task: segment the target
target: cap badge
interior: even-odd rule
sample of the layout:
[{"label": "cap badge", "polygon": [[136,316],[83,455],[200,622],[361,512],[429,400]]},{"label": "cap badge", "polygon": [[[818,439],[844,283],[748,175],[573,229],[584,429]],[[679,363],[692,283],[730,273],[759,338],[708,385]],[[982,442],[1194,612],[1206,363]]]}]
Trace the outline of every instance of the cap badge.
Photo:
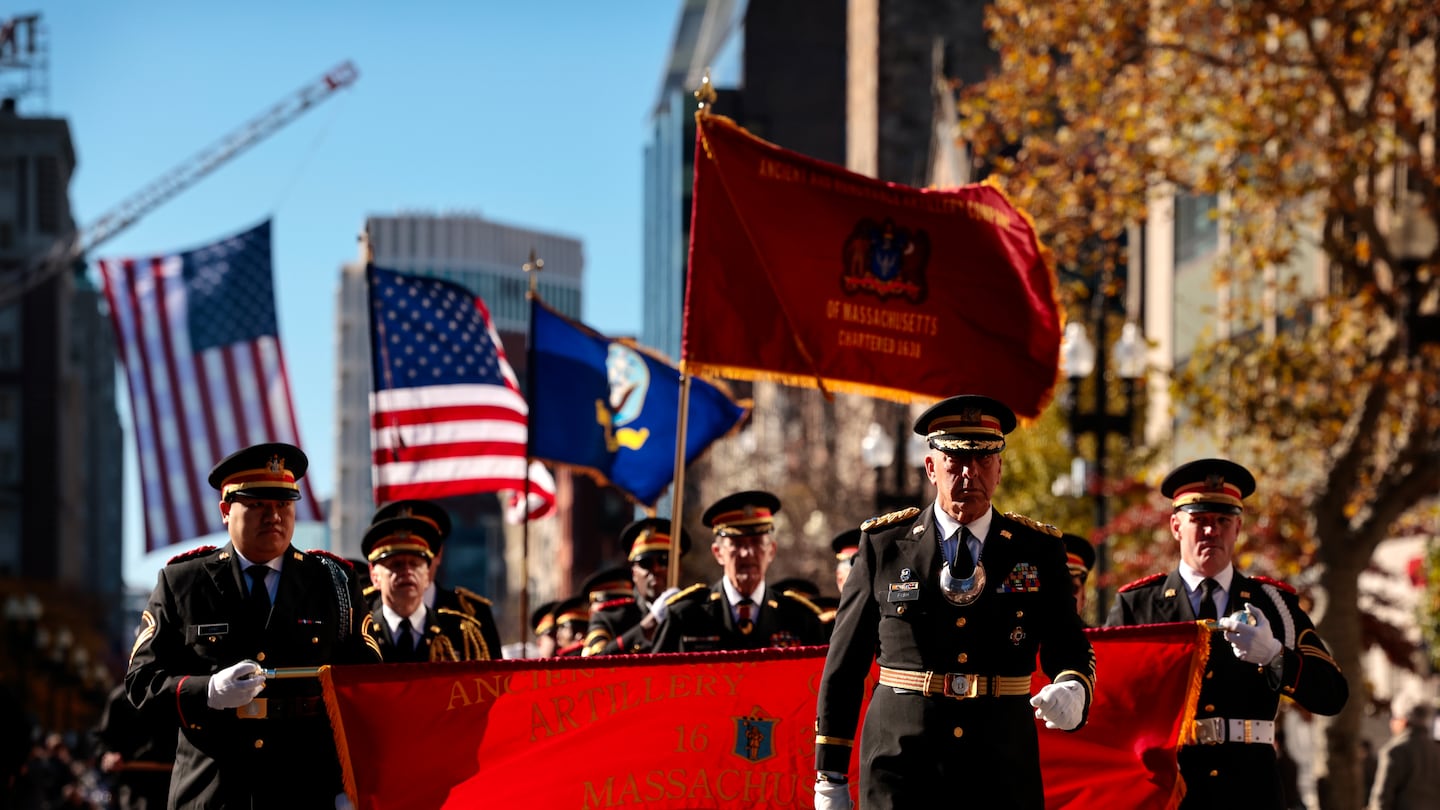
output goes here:
[{"label": "cap badge", "polygon": [[982,421],[982,409],[973,407],[966,408],[961,411],[961,419],[968,423],[978,423]]},{"label": "cap badge", "polygon": [[756,513],[755,507],[752,505],[746,505],[743,510],[744,514],[746,518],[753,518]]},{"label": "cap badge", "polygon": [[278,475],[283,473],[284,467],[282,458],[278,454],[271,456],[267,463],[267,470],[272,474]]},{"label": "cap badge", "polygon": [[1223,475],[1215,474],[1211,474],[1206,477],[1205,485],[1208,490],[1223,490],[1224,480]]}]

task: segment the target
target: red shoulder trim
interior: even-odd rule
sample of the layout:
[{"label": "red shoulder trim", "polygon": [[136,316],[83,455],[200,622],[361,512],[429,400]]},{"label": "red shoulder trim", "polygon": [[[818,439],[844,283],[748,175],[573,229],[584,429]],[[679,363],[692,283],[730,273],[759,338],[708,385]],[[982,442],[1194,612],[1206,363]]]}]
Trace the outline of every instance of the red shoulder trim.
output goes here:
[{"label": "red shoulder trim", "polygon": [[194,558],[202,555],[214,550],[219,547],[212,545],[204,545],[188,551],[178,554],[167,560],[166,565]]},{"label": "red shoulder trim", "polygon": [[305,553],[323,556],[343,565],[350,570],[354,570],[354,565],[350,560],[327,550],[319,549],[308,549]]},{"label": "red shoulder trim", "polygon": [[621,597],[597,604],[592,606],[592,610],[602,610],[632,604],[636,602],[635,597]]},{"label": "red shoulder trim", "polygon": [[1165,577],[1166,573],[1156,573],[1129,583],[1119,588],[1117,592],[1125,592],[1152,583]]},{"label": "red shoulder trim", "polygon": [[1297,590],[1289,584],[1270,577],[1257,575],[1249,577],[1256,581],[1274,586],[1292,594],[1297,594]]}]

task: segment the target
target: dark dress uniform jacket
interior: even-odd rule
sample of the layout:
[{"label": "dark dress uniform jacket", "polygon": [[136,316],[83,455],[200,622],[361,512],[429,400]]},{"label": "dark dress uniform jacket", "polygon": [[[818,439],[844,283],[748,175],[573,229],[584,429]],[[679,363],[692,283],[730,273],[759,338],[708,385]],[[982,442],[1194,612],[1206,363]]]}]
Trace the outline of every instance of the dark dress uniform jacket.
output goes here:
[{"label": "dark dress uniform jacket", "polygon": [[231,545],[179,556],[160,571],[131,658],[125,685],[131,700],[142,712],[178,725],[180,734],[169,796],[170,808],[330,808],[343,788],[333,738],[316,678],[271,680],[259,697],[266,700],[267,718],[241,718],[236,709],[216,710],[207,706],[210,675],[247,658],[267,668],[378,662],[378,656],[364,631],[365,606],[356,580],[332,561],[287,547],[271,611],[264,623],[249,614],[239,561]]},{"label": "dark dress uniform jacket", "polygon": [[824,644],[824,632],[819,619],[819,610],[807,600],[778,592],[767,583],[763,600],[750,633],[744,633],[737,627],[721,579],[707,588],[697,584],[671,598],[666,619],[657,630],[652,650],[656,652],[696,652],[787,647]]},{"label": "dark dress uniform jacket", "polygon": [[473,660],[489,660],[488,654],[482,655],[486,647],[481,641],[481,626],[477,620],[459,611],[446,608],[427,609],[422,625],[413,629],[418,642],[409,650],[401,650],[397,647],[382,609],[382,603],[377,601],[369,614],[368,634],[376,641],[382,660],[386,663],[416,663]]},{"label": "dark dress uniform jacket", "polygon": [[[1292,592],[1284,588],[1234,573],[1227,597],[1226,614],[1241,610],[1247,601],[1263,613],[1284,648],[1280,676],[1236,657],[1222,632],[1212,632],[1208,662],[1195,714],[1197,720],[1212,717],[1274,721],[1282,694],[1310,712],[1326,715],[1338,714],[1349,696],[1347,683]],[[1181,808],[1235,808],[1238,802],[1248,808],[1285,808],[1274,747],[1269,744],[1229,742],[1183,746],[1177,758],[1187,790]],[[1136,625],[1196,621],[1183,581],[1177,569],[1167,576],[1155,575],[1121,588],[1107,620],[1107,626]]]},{"label": "dark dress uniform jacket", "polygon": [[587,655],[635,654],[649,652],[653,642],[646,639],[640,624],[649,608],[642,608],[634,597],[622,597],[593,606],[591,610],[590,623],[585,646]]},{"label": "dark dress uniform jacket", "polygon": [[[1030,677],[1038,654],[1042,668],[1054,681],[1077,680],[1085,686],[1087,711],[1094,678],[1094,655],[1076,613],[1062,541],[1033,523],[994,513],[980,560],[988,575],[983,595],[966,607],[951,605],[938,587],[943,560],[933,507],[888,514],[862,534],[854,566],[844,586],[819,691],[816,753],[817,769],[847,772],[867,673],[876,657],[882,667],[918,672]],[[860,734],[860,806],[868,810],[926,807],[946,795],[957,807],[1044,808],[1035,715],[1027,696],[984,696],[960,699],[876,686]]]},{"label": "dark dress uniform jacket", "polygon": [[437,586],[434,610],[453,610],[470,617],[478,624],[484,648],[484,656],[476,656],[471,660],[496,660],[502,657],[502,643],[489,599],[464,588],[445,588]]}]

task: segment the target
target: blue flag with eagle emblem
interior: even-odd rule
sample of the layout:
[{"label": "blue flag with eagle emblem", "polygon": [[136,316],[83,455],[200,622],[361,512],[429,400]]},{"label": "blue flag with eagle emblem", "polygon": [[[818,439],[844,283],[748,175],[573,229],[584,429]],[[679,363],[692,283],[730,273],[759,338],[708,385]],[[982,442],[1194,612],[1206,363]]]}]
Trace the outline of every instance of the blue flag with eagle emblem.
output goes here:
[{"label": "blue flag with eagle emblem", "polygon": [[[679,370],[649,350],[628,341],[608,338],[556,312],[537,298],[532,301],[530,437],[531,457],[577,468],[617,488],[639,504],[652,507],[673,480],[676,447],[680,381]],[[685,462],[694,461],[716,440],[736,427],[749,412],[748,404],[736,403],[727,392],[704,380],[691,378]]]}]

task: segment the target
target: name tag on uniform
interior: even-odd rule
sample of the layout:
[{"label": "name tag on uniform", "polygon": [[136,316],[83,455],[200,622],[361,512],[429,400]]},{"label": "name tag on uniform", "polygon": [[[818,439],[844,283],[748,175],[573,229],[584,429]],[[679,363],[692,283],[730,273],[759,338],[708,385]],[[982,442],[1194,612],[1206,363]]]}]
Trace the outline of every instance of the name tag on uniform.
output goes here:
[{"label": "name tag on uniform", "polygon": [[216,623],[212,624],[205,624],[197,625],[195,631],[198,636],[218,636],[228,633],[228,623]]},{"label": "name tag on uniform", "polygon": [[919,582],[915,581],[890,583],[887,602],[893,603],[898,602],[916,601],[919,597]]}]

